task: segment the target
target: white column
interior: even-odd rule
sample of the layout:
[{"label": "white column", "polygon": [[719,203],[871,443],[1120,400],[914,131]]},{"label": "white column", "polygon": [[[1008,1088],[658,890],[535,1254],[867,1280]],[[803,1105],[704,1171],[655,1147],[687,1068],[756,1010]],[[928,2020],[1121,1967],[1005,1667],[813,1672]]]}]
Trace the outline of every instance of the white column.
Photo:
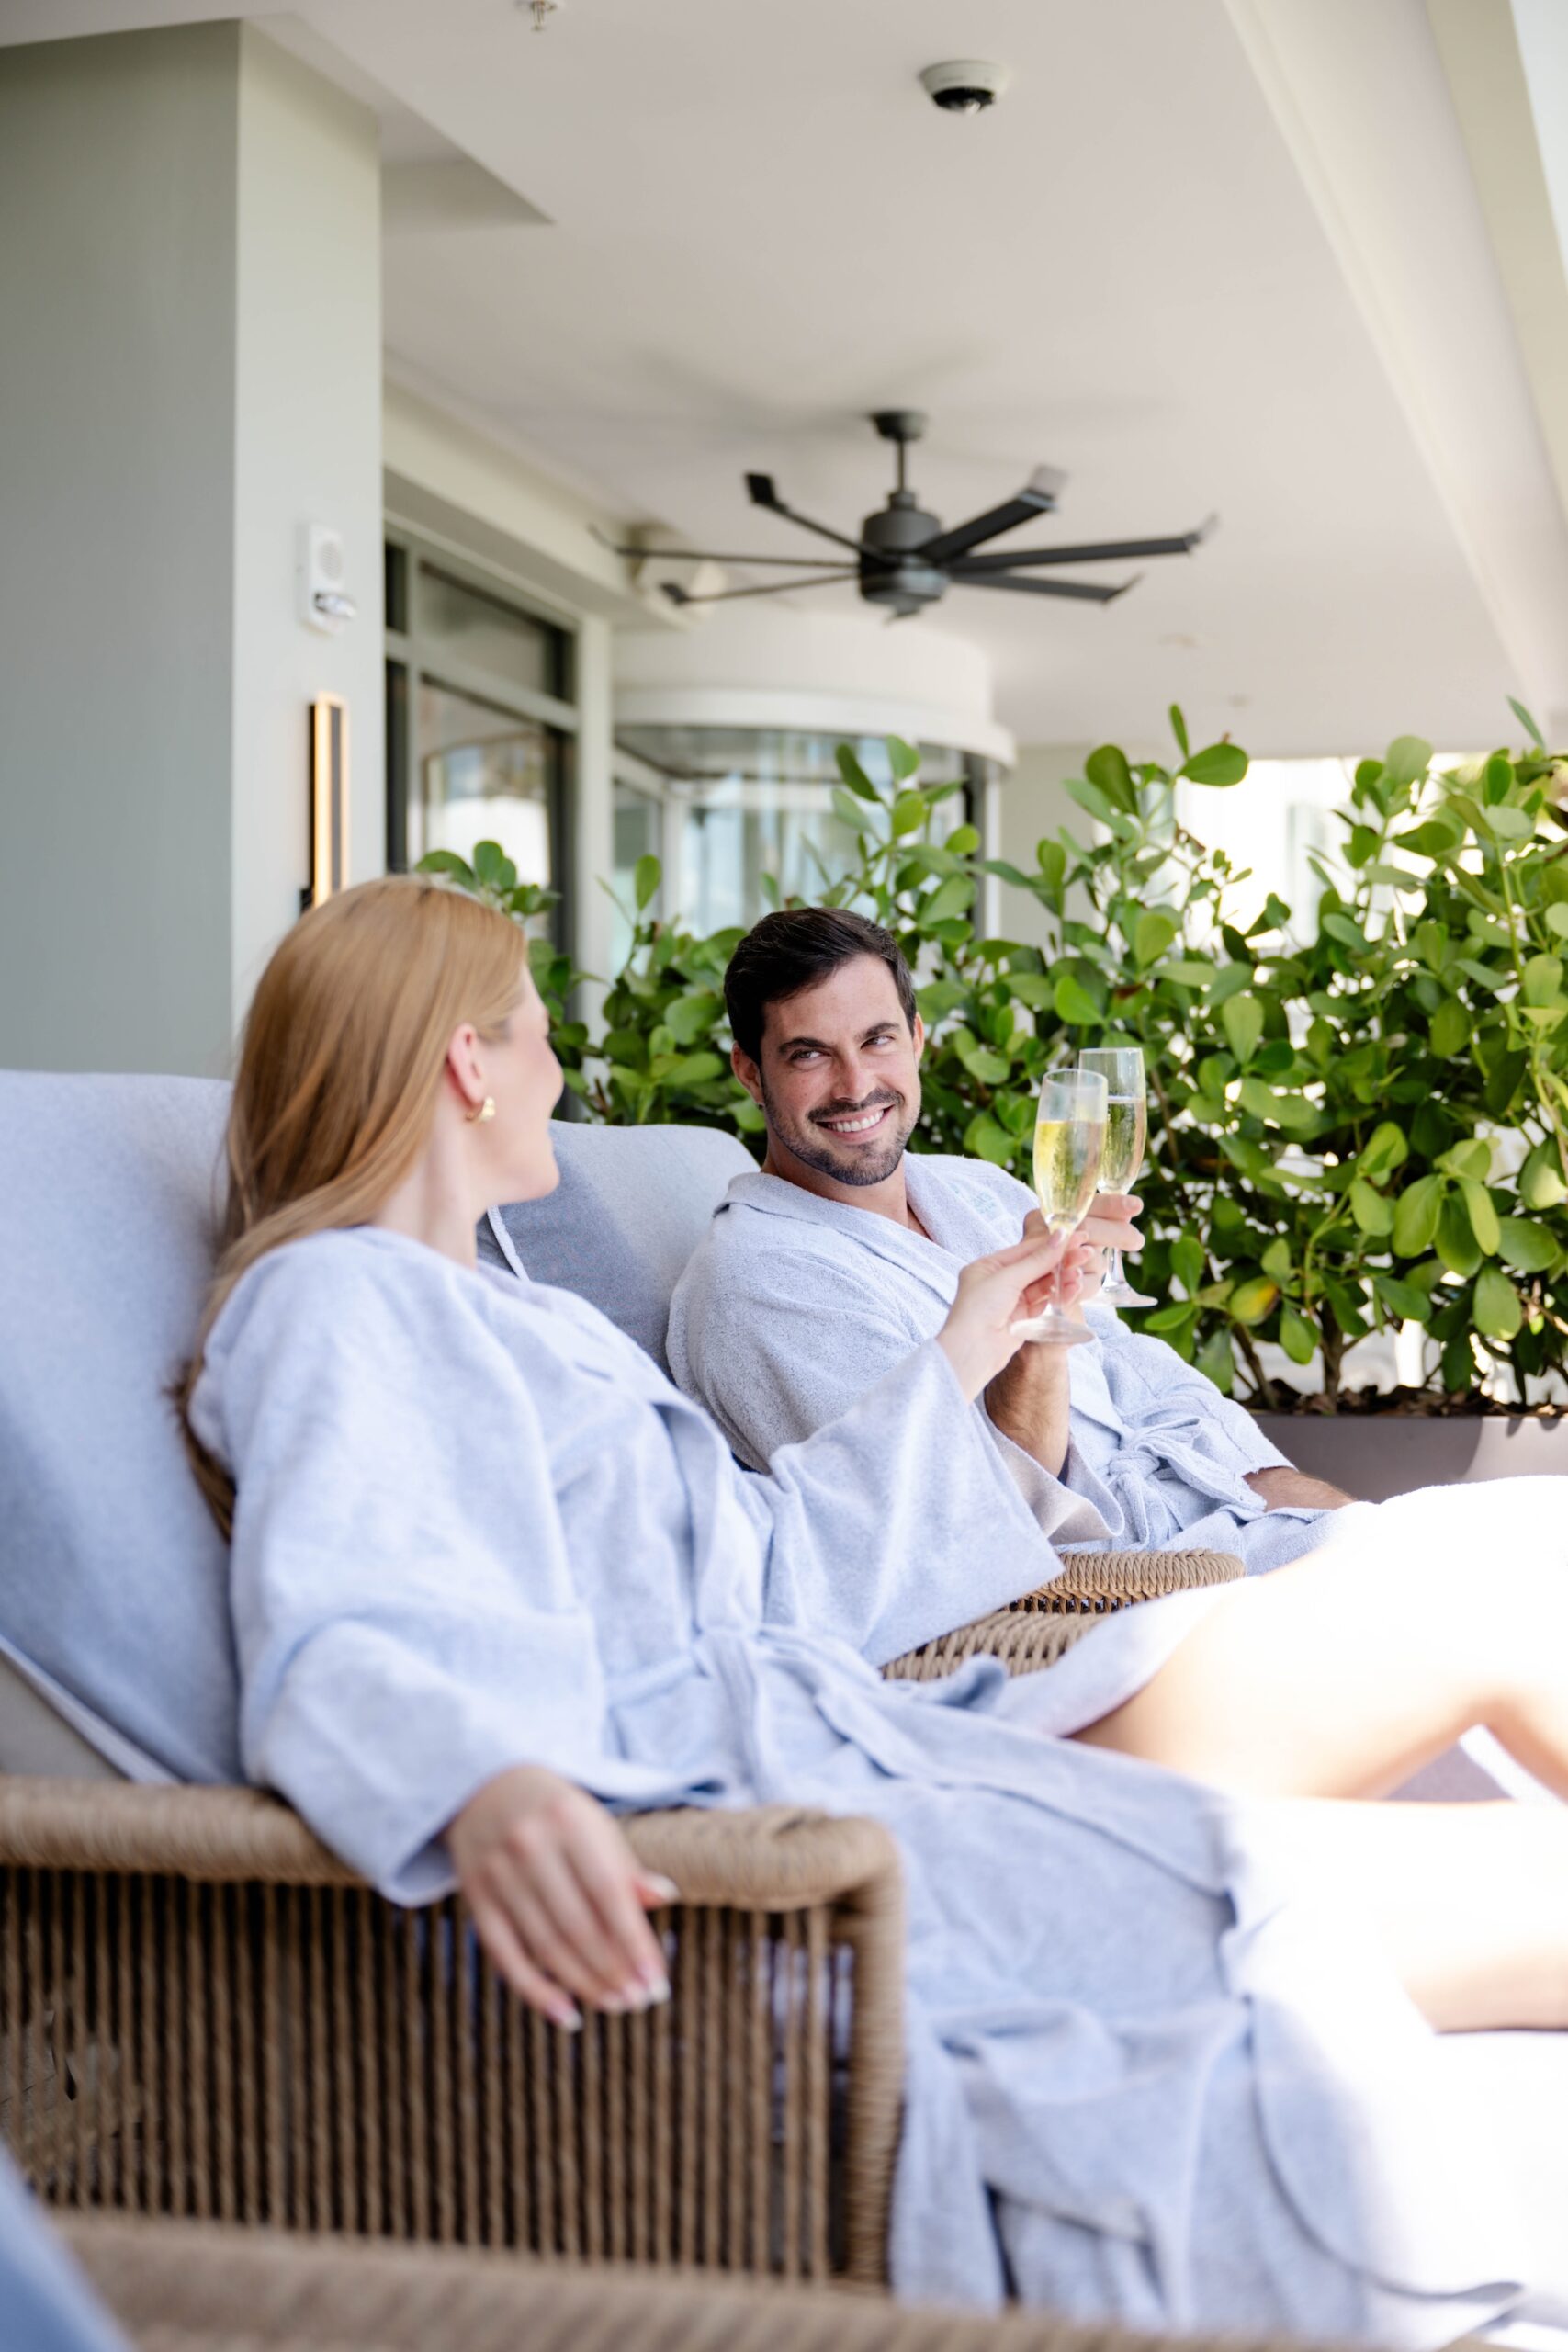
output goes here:
[{"label": "white column", "polygon": [[[355,871],[380,865],[378,178],[374,121],[246,27],[226,22],[0,51],[0,478],[6,484],[0,546],[0,1061],[26,1066],[218,1072],[226,1067],[250,974],[294,915],[307,874],[307,705],[321,690],[348,698],[356,785]],[[343,529],[362,618],[337,641],[305,629],[296,615],[296,528],[311,518]]]},{"label": "white column", "polygon": [[606,983],[610,978],[612,904],[604,886],[613,871],[613,749],[612,628],[607,619],[590,615],[580,621],[576,640],[577,689],[580,724],[576,748],[572,819],[571,932],[573,953],[579,967],[592,977],[581,991],[577,1017],[595,1023]]}]

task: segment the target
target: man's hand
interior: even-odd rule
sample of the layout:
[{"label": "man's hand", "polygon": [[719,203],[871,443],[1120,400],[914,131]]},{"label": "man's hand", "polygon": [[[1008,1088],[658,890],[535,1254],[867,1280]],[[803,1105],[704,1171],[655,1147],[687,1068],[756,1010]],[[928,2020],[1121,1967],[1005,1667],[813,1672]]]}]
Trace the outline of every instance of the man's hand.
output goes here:
[{"label": "man's hand", "polygon": [[1141,1212],[1143,1204],[1140,1196],[1107,1193],[1097,1195],[1087,1216],[1071,1238],[1064,1266],[1078,1275],[1077,1303],[1080,1308],[1093,1300],[1102,1284],[1106,1269],[1104,1253],[1115,1248],[1136,1256],[1142,1250],[1142,1234],[1133,1221]]},{"label": "man's hand", "polygon": [[673,1900],[675,1888],[642,1870],[613,1817],[588,1793],[542,1767],[521,1765],[500,1773],[479,1790],[447,1827],[446,1843],[481,1941],[495,1965],[523,2000],[568,2030],[582,2022],[572,1996],[613,2012],[639,2009],[670,1995],[662,1953],[644,1915],[646,1909]]},{"label": "man's hand", "polygon": [[1337,1487],[1289,1465],[1276,1465],[1247,1475],[1245,1482],[1263,1499],[1269,1510],[1284,1507],[1326,1509],[1341,1508],[1357,1499]]}]

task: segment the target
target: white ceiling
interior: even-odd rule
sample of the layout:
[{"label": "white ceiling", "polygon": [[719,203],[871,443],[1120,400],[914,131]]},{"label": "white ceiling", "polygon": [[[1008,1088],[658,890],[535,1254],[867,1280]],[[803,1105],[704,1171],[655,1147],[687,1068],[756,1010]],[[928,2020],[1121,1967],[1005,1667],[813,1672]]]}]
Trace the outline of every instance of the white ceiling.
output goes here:
[{"label": "white ceiling", "polygon": [[[1568,647],[1568,535],[1546,460],[1531,448],[1485,502],[1497,543],[1481,548],[1388,351],[1287,119],[1237,31],[1240,0],[566,0],[540,36],[511,0],[299,0],[299,43],[382,106],[401,159],[466,153],[547,220],[400,227],[387,236],[385,315],[389,361],[624,519],[659,526],[695,545],[811,555],[815,544],[745,503],[742,470],[772,469],[791,502],[843,527],[882,501],[891,470],[863,414],[879,404],[926,407],[932,424],[913,472],[923,501],[950,521],[1007,494],[1042,460],[1071,475],[1061,514],[1018,542],[1177,532],[1218,509],[1222,530],[1194,559],[1149,565],[1134,594],[1105,610],[952,591],[937,625],[982,644],[996,667],[998,716],[1025,741],[1156,737],[1175,697],[1206,735],[1230,729],[1259,752],[1361,750],[1409,729],[1457,748],[1502,737],[1508,692],[1568,696],[1568,676],[1543,678],[1498,589],[1517,539],[1529,538],[1513,604],[1562,597]],[[1414,77],[1398,141],[1410,171],[1447,175],[1449,203],[1476,207],[1440,73]],[[1005,60],[1016,75],[1004,104],[976,120],[939,116],[915,85],[919,67],[957,52]],[[1498,303],[1483,240],[1446,288],[1454,326],[1444,366],[1462,371],[1467,301]],[[54,30],[186,13],[100,0],[49,0]],[[1382,28],[1436,58],[1420,0],[1377,0]],[[1317,22],[1351,40],[1358,1],[1310,0]],[[6,0],[6,33],[23,38],[42,0]],[[1489,413],[1474,401],[1463,425],[1480,456]]]}]

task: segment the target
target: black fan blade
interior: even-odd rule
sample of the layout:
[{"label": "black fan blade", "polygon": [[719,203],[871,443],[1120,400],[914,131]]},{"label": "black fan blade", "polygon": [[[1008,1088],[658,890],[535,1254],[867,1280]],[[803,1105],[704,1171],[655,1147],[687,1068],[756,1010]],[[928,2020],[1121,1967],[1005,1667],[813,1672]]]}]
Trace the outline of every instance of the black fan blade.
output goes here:
[{"label": "black fan blade", "polygon": [[715,563],[726,566],[819,570],[826,561],[826,558],[791,559],[730,552],[727,553],[675,548],[664,548],[614,546],[607,538],[601,543],[618,556],[643,562],[660,560]]},{"label": "black fan blade", "polygon": [[889,560],[885,552],[802,514],[779,499],[773,476],[749,472],[745,478],[749,495],[752,503],[791,521],[797,526],[832,541],[881,566],[886,566]]},{"label": "black fan blade", "polygon": [[1023,491],[1014,498],[928,540],[910,553],[925,563],[942,567],[976,545],[1010,530],[1038,514],[1054,511],[1066,477],[1057,468],[1039,467]]},{"label": "black fan blade", "polygon": [[975,577],[1016,567],[1042,567],[1190,554],[1209,537],[1216,526],[1218,517],[1213,516],[1191,531],[1175,536],[1052,548],[998,552],[958,559],[952,568],[954,578]]},{"label": "black fan blade", "polygon": [[854,582],[859,577],[856,568],[846,567],[801,581],[790,581],[728,591],[692,594],[672,582],[662,583],[662,592],[671,602],[681,607],[784,593],[828,584],[843,584]]},{"label": "black fan blade", "polygon": [[988,572],[977,575],[954,574],[953,585],[1108,604],[1123,594],[1137,582],[1136,578],[1114,587],[1085,582],[1014,577],[1003,573]]}]

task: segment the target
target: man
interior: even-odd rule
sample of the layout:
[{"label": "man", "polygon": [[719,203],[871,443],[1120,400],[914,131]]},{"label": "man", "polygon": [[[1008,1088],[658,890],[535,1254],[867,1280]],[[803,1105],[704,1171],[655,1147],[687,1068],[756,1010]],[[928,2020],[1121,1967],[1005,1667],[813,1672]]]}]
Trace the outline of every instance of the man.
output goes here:
[{"label": "man", "polygon": [[[761,1170],[737,1177],[675,1293],[667,1343],[672,1374],[724,1426],[739,1457],[755,1468],[834,1416],[942,1325],[964,1262],[1018,1238],[1033,1198],[1022,1184],[985,1161],[905,1152],[919,1112],[922,1034],[910,973],[893,937],[863,917],[841,910],[812,908],[770,914],[738,946],[725,979],[736,1073],[767,1119],[767,1153]],[[976,1404],[1048,1539],[1059,1548],[1213,1548],[1239,1554],[1250,1572],[1272,1567],[1314,1547],[1320,1518],[1349,1498],[1294,1469],[1241,1410],[1159,1340],[1129,1334],[1109,1309],[1089,1308],[1094,1345],[1029,1344]],[[1092,1244],[1138,1249],[1135,1198],[1106,1195],[1080,1231],[1079,1280]]]}]

